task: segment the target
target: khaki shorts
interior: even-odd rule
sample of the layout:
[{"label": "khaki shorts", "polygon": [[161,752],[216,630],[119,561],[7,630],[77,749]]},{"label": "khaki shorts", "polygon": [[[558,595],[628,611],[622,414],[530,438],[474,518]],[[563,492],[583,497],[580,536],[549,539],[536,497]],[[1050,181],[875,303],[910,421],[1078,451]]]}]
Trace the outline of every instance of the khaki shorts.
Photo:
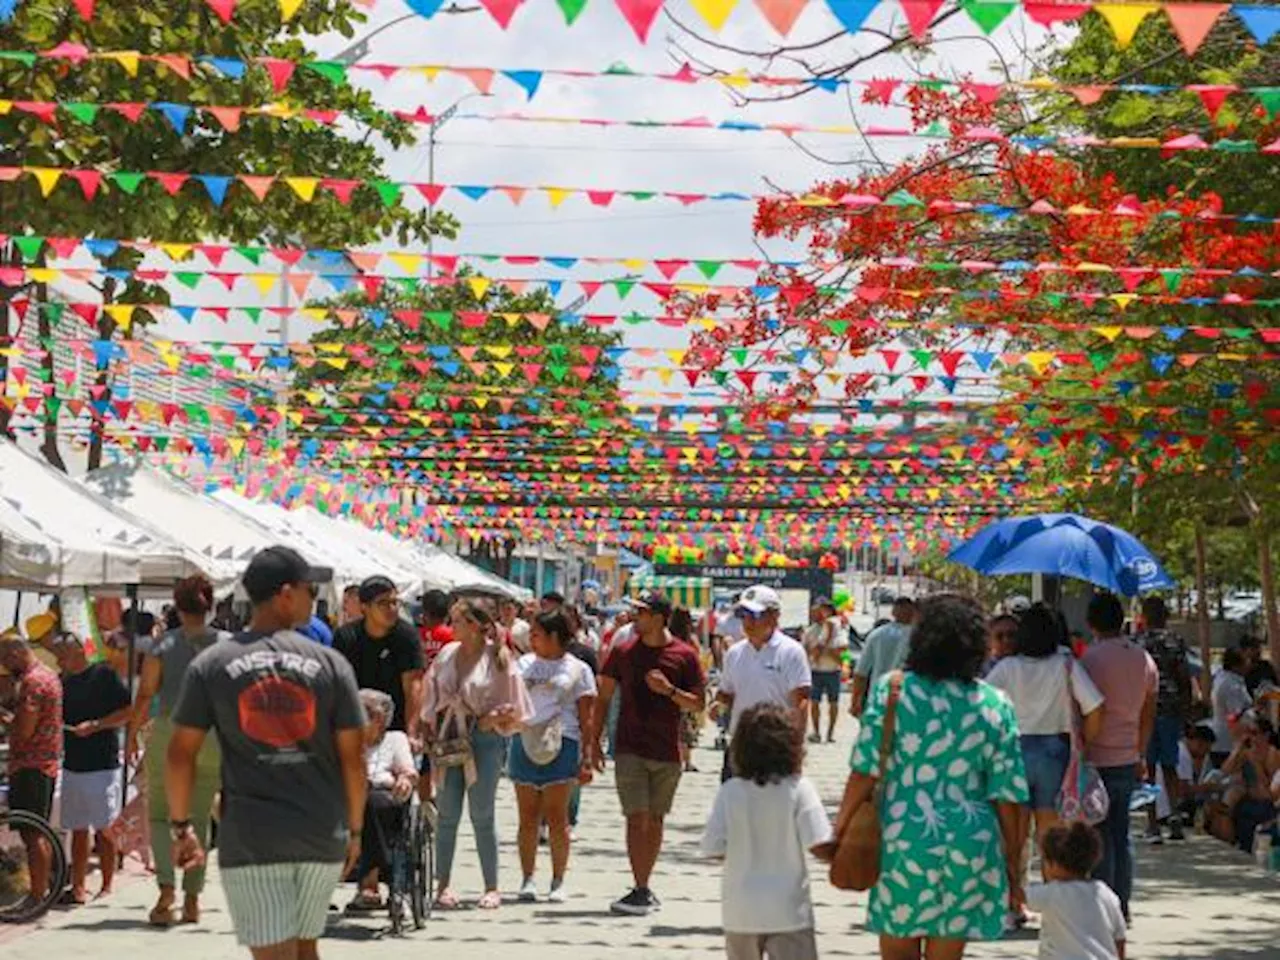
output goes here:
[{"label": "khaki shorts", "polygon": [[630,754],[618,754],[615,760],[615,783],[623,811],[626,816],[646,812],[656,817],[664,817],[671,809],[682,771],[680,763],[651,760]]},{"label": "khaki shorts", "polygon": [[725,932],[725,939],[727,960],[761,960],[766,957],[770,960],[818,960],[815,933],[813,929],[763,934]]}]

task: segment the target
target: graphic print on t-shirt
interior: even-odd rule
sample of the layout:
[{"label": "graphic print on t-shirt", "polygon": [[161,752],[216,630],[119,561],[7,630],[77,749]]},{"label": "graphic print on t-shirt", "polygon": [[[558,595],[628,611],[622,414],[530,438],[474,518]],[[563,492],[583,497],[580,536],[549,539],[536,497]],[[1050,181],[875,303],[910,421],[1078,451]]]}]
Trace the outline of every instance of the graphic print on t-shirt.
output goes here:
[{"label": "graphic print on t-shirt", "polygon": [[316,699],[313,691],[301,684],[279,675],[268,675],[257,680],[240,693],[237,701],[240,727],[246,736],[265,745],[280,749],[291,748],[313,736],[316,729]]}]

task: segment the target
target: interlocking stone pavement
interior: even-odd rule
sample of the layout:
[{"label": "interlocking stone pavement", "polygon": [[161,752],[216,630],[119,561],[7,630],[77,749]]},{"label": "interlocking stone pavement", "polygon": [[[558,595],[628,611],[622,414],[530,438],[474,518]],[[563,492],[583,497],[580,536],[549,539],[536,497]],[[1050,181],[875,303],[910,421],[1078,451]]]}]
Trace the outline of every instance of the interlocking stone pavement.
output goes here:
[{"label": "interlocking stone pavement", "polygon": [[[568,877],[570,897],[563,905],[515,903],[513,893],[519,881],[514,840],[516,817],[511,785],[503,780],[498,799],[503,888],[508,900],[495,914],[469,909],[433,916],[425,929],[398,939],[383,936],[384,918],[336,921],[320,949],[325,960],[408,960],[429,956],[487,960],[586,960],[667,957],[683,960],[710,960],[723,955],[718,900],[718,867],[697,857],[697,841],[718,782],[721,754],[705,746],[695,752],[701,772],[688,774],[682,782],[653,885],[664,904],[659,912],[643,919],[611,916],[608,903],[630,887],[621,818],[609,773],[586,789]],[[1262,873],[1248,858],[1211,839],[1196,837],[1184,844],[1138,849],[1138,878],[1129,958],[1188,958],[1192,960],[1280,960],[1280,875]],[[133,881],[110,898],[73,911],[53,913],[31,929],[0,929],[0,956],[5,960],[63,960],[90,951],[97,960],[173,960],[174,956],[210,960],[248,956],[235,945],[214,868],[201,926],[150,930],[144,921],[155,891],[147,880]],[[876,938],[863,930],[866,897],[836,891],[827,884],[821,865],[815,865],[813,888],[821,956],[831,958],[877,958]],[[845,717],[835,745],[812,745],[805,770],[833,808],[841,794],[853,724]],[[464,816],[455,871],[455,888],[470,905],[479,894],[479,873],[469,826]],[[1033,930],[1014,939],[970,946],[969,956],[981,958],[1033,958],[1038,950]],[[540,852],[540,886],[545,891],[550,863],[545,847]],[[352,891],[341,889],[334,902],[344,903]]]}]

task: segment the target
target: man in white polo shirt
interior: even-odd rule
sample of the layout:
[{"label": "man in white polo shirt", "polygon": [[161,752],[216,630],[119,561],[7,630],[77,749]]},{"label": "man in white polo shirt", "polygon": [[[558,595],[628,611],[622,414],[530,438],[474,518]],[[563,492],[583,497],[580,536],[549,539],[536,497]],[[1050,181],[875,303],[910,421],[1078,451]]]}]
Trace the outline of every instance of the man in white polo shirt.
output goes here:
[{"label": "man in white polo shirt", "polygon": [[[802,645],[785,634],[778,627],[782,601],[774,589],[762,584],[747,588],[740,596],[735,607],[736,616],[742,621],[745,638],[734,644],[725,654],[717,700],[721,707],[731,709],[729,733],[731,738],[741,712],[758,703],[769,702],[793,709],[798,736],[803,736],[812,678],[807,655]],[[731,778],[730,751],[726,750],[721,782]]]}]

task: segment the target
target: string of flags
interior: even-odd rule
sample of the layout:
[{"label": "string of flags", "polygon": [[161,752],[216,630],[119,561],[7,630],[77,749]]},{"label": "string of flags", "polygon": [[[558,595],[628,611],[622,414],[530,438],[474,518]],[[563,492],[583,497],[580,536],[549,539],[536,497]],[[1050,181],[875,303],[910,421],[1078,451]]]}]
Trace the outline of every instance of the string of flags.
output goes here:
[{"label": "string of flags", "polygon": [[[1262,4],[1191,2],[1067,2],[1060,0],[959,0],[956,7],[986,34],[992,33],[1020,6],[1028,20],[1043,26],[1072,22],[1094,11],[1112,30],[1119,47],[1127,46],[1144,20],[1161,11],[1188,55],[1193,55],[1217,22],[1229,13],[1262,45],[1280,30],[1280,9]],[[779,35],[787,37],[808,7],[822,7],[849,33],[857,32],[880,7],[900,13],[913,39],[925,41],[946,0],[754,0],[753,6]],[[664,0],[611,0],[614,7],[642,43],[647,41],[653,26],[664,7]],[[690,6],[703,26],[717,34],[737,7],[746,5],[739,0],[691,0]],[[243,4],[260,11],[262,5],[246,0],[204,0],[213,24],[231,25]],[[500,28],[507,30],[526,0],[480,0],[480,4]],[[588,0],[554,0],[568,26],[574,24],[590,4]],[[442,10],[446,0],[403,0],[403,6],[426,19]],[[282,24],[295,17],[307,0],[273,0]],[[21,14],[24,0],[0,0],[0,23]],[[96,0],[68,0],[83,21],[93,20]]]}]

